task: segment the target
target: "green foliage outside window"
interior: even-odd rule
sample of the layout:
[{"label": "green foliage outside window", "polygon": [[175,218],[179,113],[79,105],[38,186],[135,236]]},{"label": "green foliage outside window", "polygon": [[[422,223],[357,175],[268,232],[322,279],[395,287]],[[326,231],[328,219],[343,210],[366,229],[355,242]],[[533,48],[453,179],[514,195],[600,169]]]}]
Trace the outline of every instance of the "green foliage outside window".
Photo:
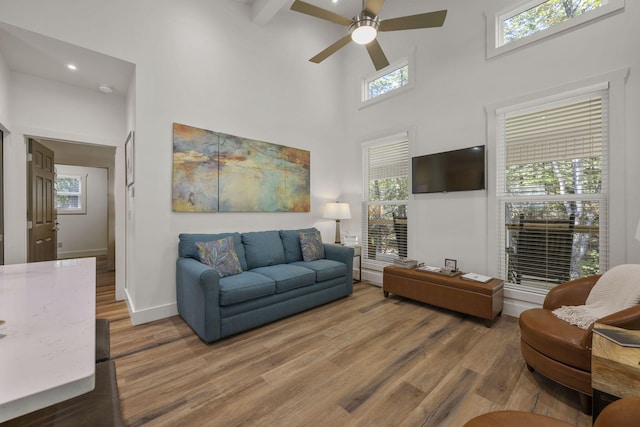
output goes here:
[{"label": "green foliage outside window", "polygon": [[[399,242],[394,229],[394,217],[407,217],[407,206],[404,204],[377,204],[368,206],[368,225],[369,223],[368,243],[369,259],[374,259],[378,253],[399,255],[399,245],[404,244]],[[377,179],[369,181],[369,201],[404,201],[408,200],[409,190],[409,180],[407,176],[393,178]]]},{"label": "green foliage outside window", "polygon": [[80,207],[81,181],[80,177],[60,176],[55,179],[56,203],[56,209],[76,209]]},{"label": "green foliage outside window", "polygon": [[503,20],[503,43],[507,43],[524,38],[538,32],[597,8],[602,5],[602,0],[547,0],[525,11]]},{"label": "green foliage outside window", "polygon": [[393,71],[370,82],[367,85],[368,99],[371,99],[388,92],[406,85],[408,82],[408,65],[406,65]]},{"label": "green foliage outside window", "polygon": [[[506,193],[523,196],[543,196],[579,195],[600,194],[602,189],[601,157],[568,160],[559,160],[547,162],[515,165],[506,168]],[[600,223],[600,202],[595,200],[575,199],[568,198],[561,201],[543,201],[509,202],[505,204],[507,224],[518,224],[520,215],[530,219],[548,220],[569,218],[571,215],[575,216],[575,225],[577,230],[584,230],[574,234],[572,278],[584,277],[600,273],[599,244],[600,233],[588,231],[593,227],[598,230]]]}]

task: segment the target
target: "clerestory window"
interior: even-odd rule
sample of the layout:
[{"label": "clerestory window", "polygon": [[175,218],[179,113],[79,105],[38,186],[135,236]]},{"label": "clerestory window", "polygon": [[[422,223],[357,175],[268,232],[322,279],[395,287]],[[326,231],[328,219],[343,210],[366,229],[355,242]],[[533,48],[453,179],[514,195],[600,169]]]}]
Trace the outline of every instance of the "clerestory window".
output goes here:
[{"label": "clerestory window", "polygon": [[362,79],[361,95],[362,107],[378,102],[390,96],[401,93],[414,86],[414,81],[413,76],[414,72],[411,57],[407,57],[402,60],[390,65],[384,69]]},{"label": "clerestory window", "polygon": [[493,17],[494,25],[487,25],[487,56],[491,57],[497,55],[573,28],[620,10],[624,8],[624,0],[523,0],[505,10],[486,14]]}]

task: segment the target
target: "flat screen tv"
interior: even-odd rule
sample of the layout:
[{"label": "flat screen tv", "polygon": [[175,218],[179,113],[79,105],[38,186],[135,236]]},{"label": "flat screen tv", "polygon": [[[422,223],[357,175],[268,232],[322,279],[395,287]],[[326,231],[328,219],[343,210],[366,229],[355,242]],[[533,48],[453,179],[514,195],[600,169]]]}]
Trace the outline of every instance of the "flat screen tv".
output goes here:
[{"label": "flat screen tv", "polygon": [[485,189],[485,145],[414,157],[412,159],[412,194],[480,190]]}]

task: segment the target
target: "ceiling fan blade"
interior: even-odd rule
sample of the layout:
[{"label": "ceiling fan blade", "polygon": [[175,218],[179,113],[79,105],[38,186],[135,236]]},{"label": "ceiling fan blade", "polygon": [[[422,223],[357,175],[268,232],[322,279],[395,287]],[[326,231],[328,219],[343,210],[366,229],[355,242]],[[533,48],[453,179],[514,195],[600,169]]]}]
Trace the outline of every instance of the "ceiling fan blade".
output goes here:
[{"label": "ceiling fan blade", "polygon": [[365,10],[371,14],[374,17],[378,16],[381,9],[384,3],[384,0],[368,0],[365,6]]},{"label": "ceiling fan blade", "polygon": [[349,34],[344,37],[340,39],[330,46],[309,60],[310,61],[318,64],[343,47],[351,41],[351,35]]},{"label": "ceiling fan blade", "polygon": [[291,10],[336,23],[341,25],[348,26],[352,24],[352,20],[330,11],[321,8],[311,4],[298,0],[296,0],[290,7]]},{"label": "ceiling fan blade", "polygon": [[378,31],[391,31],[415,29],[437,27],[441,27],[444,23],[447,14],[447,10],[443,10],[439,11],[421,14],[390,19],[382,21],[379,26]]},{"label": "ceiling fan blade", "polygon": [[377,71],[387,67],[389,63],[377,39],[375,39],[366,45],[367,50],[375,67]]}]

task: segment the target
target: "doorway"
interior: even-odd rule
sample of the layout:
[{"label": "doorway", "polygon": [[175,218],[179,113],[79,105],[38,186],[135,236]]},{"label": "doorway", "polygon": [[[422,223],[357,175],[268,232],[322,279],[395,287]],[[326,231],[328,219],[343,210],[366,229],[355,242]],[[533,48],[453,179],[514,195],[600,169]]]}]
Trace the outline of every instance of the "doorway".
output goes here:
[{"label": "doorway", "polygon": [[[71,167],[106,170],[106,183],[105,197],[107,198],[106,219],[101,216],[106,223],[99,227],[106,229],[107,236],[106,255],[101,255],[97,257],[98,264],[101,270],[115,271],[116,263],[115,256],[116,238],[115,175],[116,147],[75,141],[68,141],[39,138],[39,142],[54,152],[55,164],[60,165],[67,165]],[[87,248],[90,256],[94,256],[91,251],[98,249],[95,247]],[[88,192],[86,197],[93,198],[98,196]],[[61,249],[82,249],[77,247],[73,248],[68,246]],[[57,223],[63,222],[58,215]],[[89,189],[95,188],[90,184]],[[67,257],[68,253],[61,257]]]}]

